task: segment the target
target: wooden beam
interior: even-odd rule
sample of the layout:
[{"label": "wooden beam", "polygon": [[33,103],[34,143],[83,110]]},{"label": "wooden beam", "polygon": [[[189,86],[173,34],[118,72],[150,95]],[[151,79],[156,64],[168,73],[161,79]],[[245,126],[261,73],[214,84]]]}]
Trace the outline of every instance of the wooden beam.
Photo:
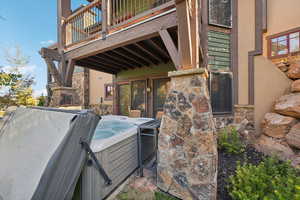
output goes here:
[{"label": "wooden beam", "polygon": [[133,58],[133,56],[127,56],[129,55],[123,52],[120,52],[120,50],[116,50],[118,49],[114,50],[113,49],[113,53],[117,54],[117,55],[125,58],[137,64],[136,66],[141,67],[145,65],[147,65],[147,63],[144,63],[146,62],[139,60],[141,59]]},{"label": "wooden beam", "polygon": [[123,32],[115,33],[110,35],[104,40],[96,40],[80,47],[69,50],[65,55],[67,59],[76,59],[76,60],[107,51],[123,46],[154,37],[158,35],[158,31],[163,27],[168,28],[177,26],[177,19],[176,12],[173,12],[154,19],[150,21],[128,29],[121,31]]},{"label": "wooden beam", "polygon": [[117,70],[126,70],[126,68],[122,67],[118,67],[114,65],[113,65],[110,63],[105,62],[101,61],[102,60],[98,58],[94,58],[96,56],[90,57],[83,59],[89,61],[96,63],[98,64],[96,65],[100,65],[104,67],[109,67],[110,69]]},{"label": "wooden beam", "polygon": [[180,68],[180,60],[179,56],[178,51],[169,33],[166,29],[163,29],[159,31],[159,33],[161,37],[163,42],[164,42],[166,49],[167,49],[170,56],[177,70],[178,69]]},{"label": "wooden beam", "polygon": [[76,61],[76,65],[83,66],[81,67],[89,68],[94,70],[103,72],[111,74],[116,74],[119,72],[117,71],[116,71],[102,67],[88,62],[81,60],[80,61]]},{"label": "wooden beam", "polygon": [[67,66],[67,68],[65,78],[65,85],[68,87],[72,87],[72,79],[75,67],[75,61],[73,60],[69,60]]},{"label": "wooden beam", "polygon": [[45,61],[47,65],[48,69],[49,70],[51,75],[54,79],[55,81],[58,85],[59,86],[63,86],[63,83],[60,75],[53,61],[53,60],[50,59],[46,57],[47,58],[44,58]]},{"label": "wooden beam", "polygon": [[148,66],[152,63],[152,64],[156,64],[156,63],[152,61],[145,56],[140,55],[140,54],[126,46],[121,48],[123,49],[131,54],[135,55],[135,56],[140,58],[141,59],[146,63],[147,63],[147,67]]},{"label": "wooden beam", "polygon": [[170,57],[168,53],[159,45],[157,43],[151,39],[150,39],[145,42],[147,42],[158,52],[164,57],[167,59],[171,58]]},{"label": "wooden beam", "polygon": [[164,62],[159,56],[155,55],[156,54],[152,52],[145,47],[141,44],[139,43],[135,43],[134,45],[136,46],[151,57],[153,59],[159,62]]},{"label": "wooden beam", "polygon": [[111,59],[107,59],[100,54],[101,55],[97,54],[99,55],[95,55],[94,57],[103,61],[103,62],[111,64],[119,68],[124,69],[130,69],[133,67],[129,66],[127,65],[129,64],[123,64],[119,62],[117,62]]},{"label": "wooden beam", "polygon": [[40,52],[39,52],[42,57],[44,58],[48,57],[47,58],[57,61],[61,61],[61,56],[57,50],[46,48],[41,48]]},{"label": "wooden beam", "polygon": [[128,65],[127,66],[132,69],[135,68],[135,64],[131,62],[129,61],[131,60],[124,59],[118,56],[118,57],[113,56],[106,52],[107,53],[101,53],[101,55],[103,55],[105,57],[109,58],[109,59],[124,65],[124,66]]}]

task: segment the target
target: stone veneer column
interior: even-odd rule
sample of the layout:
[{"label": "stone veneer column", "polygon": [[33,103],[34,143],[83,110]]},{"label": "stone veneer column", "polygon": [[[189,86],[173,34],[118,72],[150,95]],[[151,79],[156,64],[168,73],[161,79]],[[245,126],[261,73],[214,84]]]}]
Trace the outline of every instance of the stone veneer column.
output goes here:
[{"label": "stone veneer column", "polygon": [[194,199],[205,200],[216,199],[217,181],[217,143],[216,134],[207,85],[206,73],[205,69],[192,69],[172,72],[168,73],[171,78],[171,86],[165,104],[161,127],[159,137],[159,158],[157,171],[158,173],[158,187],[164,191],[184,200]]},{"label": "stone veneer column", "polygon": [[76,93],[76,89],[71,87],[54,87],[50,89],[52,90],[52,93],[51,101],[50,103],[50,107],[57,107],[66,105],[71,106],[78,105],[80,104],[78,94]]}]

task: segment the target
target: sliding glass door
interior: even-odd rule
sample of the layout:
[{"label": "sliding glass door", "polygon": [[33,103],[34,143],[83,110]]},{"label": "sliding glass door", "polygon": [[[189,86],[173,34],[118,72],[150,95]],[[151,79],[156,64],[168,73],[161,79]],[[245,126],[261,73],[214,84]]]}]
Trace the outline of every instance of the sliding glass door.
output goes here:
[{"label": "sliding glass door", "polygon": [[163,109],[166,98],[169,88],[169,81],[171,81],[167,78],[162,78],[164,79],[154,79],[153,82],[153,117],[156,117],[158,111],[163,111]]},{"label": "sliding glass door", "polygon": [[118,111],[120,115],[128,116],[129,115],[130,97],[130,85],[128,84],[123,84],[118,86]]},{"label": "sliding glass door", "polygon": [[141,111],[141,115],[142,117],[146,117],[146,80],[139,80],[137,81],[132,81],[131,84],[131,109],[134,110],[139,110]]}]

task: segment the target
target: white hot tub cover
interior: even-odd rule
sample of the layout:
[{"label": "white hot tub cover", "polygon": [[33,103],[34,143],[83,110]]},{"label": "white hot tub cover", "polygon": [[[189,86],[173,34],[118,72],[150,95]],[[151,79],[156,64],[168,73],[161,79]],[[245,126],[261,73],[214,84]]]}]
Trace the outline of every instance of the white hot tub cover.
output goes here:
[{"label": "white hot tub cover", "polygon": [[83,140],[90,144],[93,135],[100,118],[91,112],[65,111],[52,109],[34,108],[18,108],[12,115],[10,120],[4,126],[0,132],[0,200],[62,200],[67,200],[72,198],[76,183],[84,166],[87,156],[85,151],[80,143]]}]

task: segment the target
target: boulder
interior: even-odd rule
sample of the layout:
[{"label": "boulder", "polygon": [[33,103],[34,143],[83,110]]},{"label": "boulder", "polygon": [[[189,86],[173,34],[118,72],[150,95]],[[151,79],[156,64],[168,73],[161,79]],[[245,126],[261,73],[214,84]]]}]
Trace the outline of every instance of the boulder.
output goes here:
[{"label": "boulder", "polygon": [[291,117],[300,118],[300,93],[294,93],[292,94],[284,95],[277,100],[274,107],[275,112],[280,114],[289,116]]},{"label": "boulder", "polygon": [[300,92],[300,78],[299,80],[293,81],[292,85],[291,86],[291,91],[294,92]]},{"label": "boulder", "polygon": [[272,156],[279,156],[277,157],[283,160],[289,160],[295,156],[295,154],[291,148],[287,145],[284,145],[280,143],[281,142],[273,138],[263,135],[255,142],[254,146],[257,150],[267,155]]},{"label": "boulder", "polygon": [[276,65],[278,66],[277,67],[283,72],[284,72],[288,71],[289,67],[289,64],[287,63],[280,63]]},{"label": "boulder", "polygon": [[290,146],[300,149],[300,123],[299,123],[295,125],[291,128],[290,132],[286,135],[286,137],[287,142]]},{"label": "boulder", "polygon": [[300,62],[296,62],[291,64],[287,73],[287,76],[292,79],[296,79],[300,78]]},{"label": "boulder", "polygon": [[263,133],[269,136],[276,138],[284,138],[289,131],[290,131],[291,127],[297,123],[297,121],[295,118],[291,117],[284,116],[276,113],[267,113],[264,118],[263,122],[262,123],[262,129]]}]

